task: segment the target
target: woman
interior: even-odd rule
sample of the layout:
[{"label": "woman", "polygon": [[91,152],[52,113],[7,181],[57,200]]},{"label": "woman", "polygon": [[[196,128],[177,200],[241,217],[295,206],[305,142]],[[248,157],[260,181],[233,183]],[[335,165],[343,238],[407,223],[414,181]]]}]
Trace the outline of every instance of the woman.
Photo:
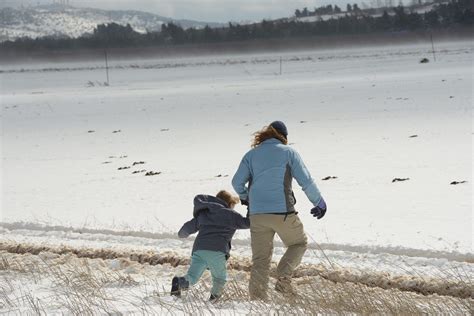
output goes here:
[{"label": "woman", "polygon": [[273,249],[273,240],[276,232],[287,248],[277,267],[277,282],[274,289],[286,293],[295,293],[291,283],[291,277],[294,270],[300,263],[307,247],[307,239],[301,222],[294,207],[296,202],[292,189],[292,178],[296,179],[308,198],[314,206],[310,213],[319,219],[325,215],[326,209],[326,204],[298,153],[288,145],[288,132],[284,122],[276,121],[255,134],[251,150],[245,154],[231,183],[243,203],[249,206],[251,236],[252,258],[252,266],[249,289],[251,299],[267,299],[267,292],[269,277],[269,271]]}]

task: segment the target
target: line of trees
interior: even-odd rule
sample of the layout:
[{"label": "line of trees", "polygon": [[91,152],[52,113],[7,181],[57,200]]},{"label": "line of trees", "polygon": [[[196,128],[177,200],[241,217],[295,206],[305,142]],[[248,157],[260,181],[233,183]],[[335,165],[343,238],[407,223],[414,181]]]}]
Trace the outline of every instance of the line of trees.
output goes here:
[{"label": "line of trees", "polygon": [[[306,7],[301,10],[299,9],[295,10],[295,13],[294,13],[297,18],[304,17],[314,16],[327,15],[338,14],[343,12],[343,11],[338,5],[334,5],[334,6],[330,4],[330,5],[323,6],[316,8],[314,8],[314,11],[311,11]],[[353,12],[360,12],[361,10],[356,3],[352,5],[347,3],[346,7],[346,13]]]},{"label": "line of trees", "polygon": [[331,19],[326,21],[304,22],[289,20],[264,21],[248,25],[242,25],[230,23],[225,28],[211,28],[207,26],[202,29],[185,29],[172,23],[163,24],[160,32],[150,32],[143,34],[137,32],[129,25],[124,26],[113,23],[98,25],[92,34],[86,35],[76,38],[45,37],[36,39],[24,38],[1,43],[0,48],[25,50],[46,49],[100,48],[109,47],[137,47],[199,43],[209,43],[266,39],[320,36],[343,34],[358,34],[376,32],[394,32],[441,28],[456,26],[472,26],[474,22],[474,14],[471,7],[471,0],[453,0],[449,3],[439,5],[430,11],[422,14],[408,12],[402,5],[395,8],[392,15],[385,11],[379,18],[368,15],[345,15],[336,19]]},{"label": "line of trees", "polygon": [[[372,7],[370,7],[362,1],[362,10],[357,3],[351,4],[347,3],[345,7],[345,11],[337,5],[328,5],[315,8],[311,11],[306,7],[302,9],[297,9],[294,14],[296,18],[315,16],[328,15],[332,15],[341,13],[352,14],[373,14],[382,8],[386,10],[395,7],[394,2],[396,0],[371,0]],[[410,5],[411,8],[418,7],[429,4],[442,3],[447,1],[445,0],[411,0]],[[402,3],[399,0],[398,3]],[[426,1],[430,1],[429,3]]]}]

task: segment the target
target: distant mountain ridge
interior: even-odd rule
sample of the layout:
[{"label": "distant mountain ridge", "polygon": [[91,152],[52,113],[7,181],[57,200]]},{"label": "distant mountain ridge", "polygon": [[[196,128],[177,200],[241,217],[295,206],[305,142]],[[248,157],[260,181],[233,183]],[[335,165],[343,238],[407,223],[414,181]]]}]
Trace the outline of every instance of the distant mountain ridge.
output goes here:
[{"label": "distant mountain ridge", "polygon": [[0,42],[25,37],[36,38],[46,36],[59,36],[78,37],[86,33],[91,33],[97,25],[112,22],[123,25],[130,24],[135,31],[142,33],[149,31],[153,31],[160,30],[162,24],[172,22],[179,25],[184,28],[204,28],[207,24],[211,27],[219,27],[223,24],[202,22],[189,20],[176,20],[151,13],[131,10],[106,10],[90,8],[79,8],[56,4],[46,5],[18,8],[12,8],[8,7],[0,9]]}]

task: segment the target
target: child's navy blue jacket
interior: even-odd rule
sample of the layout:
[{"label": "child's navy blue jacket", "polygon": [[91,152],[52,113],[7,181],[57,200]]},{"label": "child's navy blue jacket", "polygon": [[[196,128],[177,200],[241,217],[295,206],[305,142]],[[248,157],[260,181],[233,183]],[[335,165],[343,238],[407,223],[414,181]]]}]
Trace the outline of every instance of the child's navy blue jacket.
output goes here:
[{"label": "child's navy blue jacket", "polygon": [[237,229],[246,229],[250,228],[250,223],[249,218],[244,217],[235,211],[229,208],[225,201],[213,196],[205,195],[197,195],[194,199],[194,206],[193,219],[185,223],[179,231],[178,234],[180,238],[185,238],[194,233],[199,231],[194,243],[192,252],[199,250],[207,250],[224,252],[228,258],[231,247],[231,241],[234,234]]}]

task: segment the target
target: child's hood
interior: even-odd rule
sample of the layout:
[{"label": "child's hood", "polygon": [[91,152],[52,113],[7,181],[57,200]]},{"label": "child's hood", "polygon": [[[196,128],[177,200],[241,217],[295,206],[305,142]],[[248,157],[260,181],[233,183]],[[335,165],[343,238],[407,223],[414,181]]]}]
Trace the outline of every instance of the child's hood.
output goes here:
[{"label": "child's hood", "polygon": [[224,208],[227,210],[228,206],[225,201],[216,197],[208,195],[197,195],[194,199],[194,207],[193,216],[196,217],[203,211],[207,210],[212,211],[220,210]]},{"label": "child's hood", "polygon": [[228,207],[225,201],[213,196],[205,195],[197,195],[194,200],[194,210],[193,215],[198,221],[200,225],[206,225],[226,227],[231,228],[235,228],[235,216],[236,212]]}]

